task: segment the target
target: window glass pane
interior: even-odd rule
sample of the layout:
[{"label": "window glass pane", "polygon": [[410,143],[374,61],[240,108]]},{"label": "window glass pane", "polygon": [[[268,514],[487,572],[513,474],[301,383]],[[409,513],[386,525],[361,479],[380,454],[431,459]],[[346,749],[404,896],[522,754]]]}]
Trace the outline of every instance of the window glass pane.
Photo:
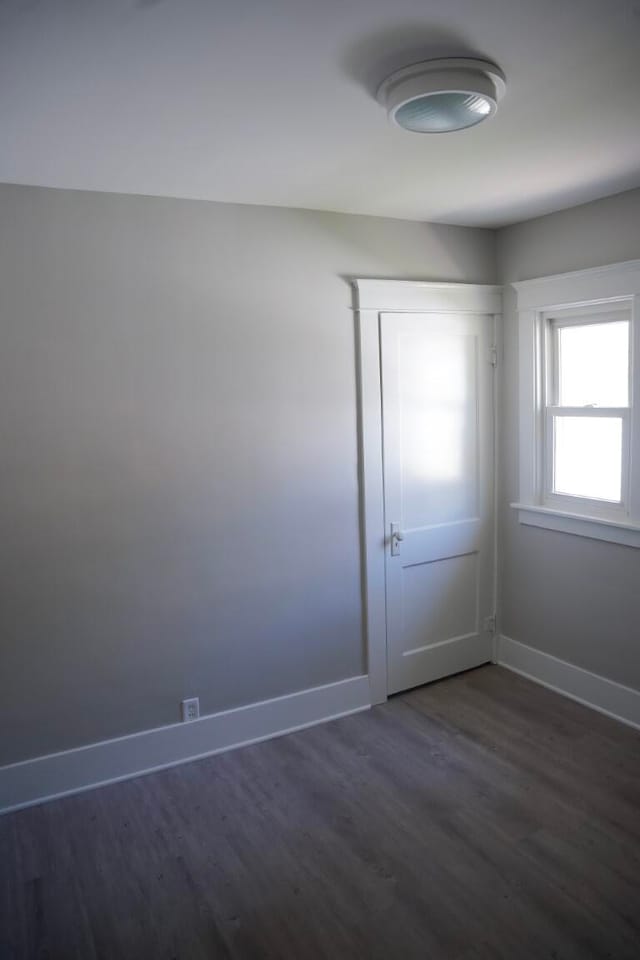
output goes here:
[{"label": "window glass pane", "polygon": [[622,422],[620,418],[598,417],[554,417],[554,492],[568,495],[621,502]]},{"label": "window glass pane", "polygon": [[616,407],[627,406],[629,401],[629,321],[613,321],[581,325],[572,325],[558,328],[558,340],[559,406],[578,406],[595,405],[601,407],[611,406]]}]

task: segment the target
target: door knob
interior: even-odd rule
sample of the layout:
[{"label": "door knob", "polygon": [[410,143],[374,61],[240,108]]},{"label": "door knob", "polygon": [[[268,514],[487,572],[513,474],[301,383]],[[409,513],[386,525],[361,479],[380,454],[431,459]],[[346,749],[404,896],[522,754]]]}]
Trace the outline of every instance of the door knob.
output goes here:
[{"label": "door knob", "polygon": [[400,523],[391,523],[391,556],[400,556],[400,544],[404,539],[404,534],[400,527]]}]

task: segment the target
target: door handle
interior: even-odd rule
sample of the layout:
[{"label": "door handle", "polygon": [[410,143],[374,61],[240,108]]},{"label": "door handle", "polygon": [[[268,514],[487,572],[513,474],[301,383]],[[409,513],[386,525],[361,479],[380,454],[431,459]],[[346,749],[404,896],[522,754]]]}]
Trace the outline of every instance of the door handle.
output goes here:
[{"label": "door handle", "polygon": [[391,556],[400,556],[400,543],[405,539],[404,534],[400,527],[400,523],[391,523],[391,535],[390,539],[391,545]]}]

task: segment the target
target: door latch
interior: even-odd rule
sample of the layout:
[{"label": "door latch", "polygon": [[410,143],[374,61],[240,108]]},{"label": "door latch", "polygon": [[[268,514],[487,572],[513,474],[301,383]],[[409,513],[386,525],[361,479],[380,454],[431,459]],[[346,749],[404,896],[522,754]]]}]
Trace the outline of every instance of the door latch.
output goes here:
[{"label": "door latch", "polygon": [[400,555],[400,544],[404,539],[404,534],[401,529],[399,523],[391,523],[391,535],[390,539],[391,545],[391,555],[392,557]]}]

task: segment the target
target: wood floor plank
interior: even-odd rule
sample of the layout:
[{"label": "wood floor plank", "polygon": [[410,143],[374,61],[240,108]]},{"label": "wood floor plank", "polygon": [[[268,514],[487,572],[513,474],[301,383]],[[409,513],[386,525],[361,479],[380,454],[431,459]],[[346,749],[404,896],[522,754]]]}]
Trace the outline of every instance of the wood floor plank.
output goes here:
[{"label": "wood floor plank", "polygon": [[568,960],[638,960],[640,953],[640,734],[492,665],[403,694],[373,710],[263,743],[0,817],[0,960],[216,960]]}]

